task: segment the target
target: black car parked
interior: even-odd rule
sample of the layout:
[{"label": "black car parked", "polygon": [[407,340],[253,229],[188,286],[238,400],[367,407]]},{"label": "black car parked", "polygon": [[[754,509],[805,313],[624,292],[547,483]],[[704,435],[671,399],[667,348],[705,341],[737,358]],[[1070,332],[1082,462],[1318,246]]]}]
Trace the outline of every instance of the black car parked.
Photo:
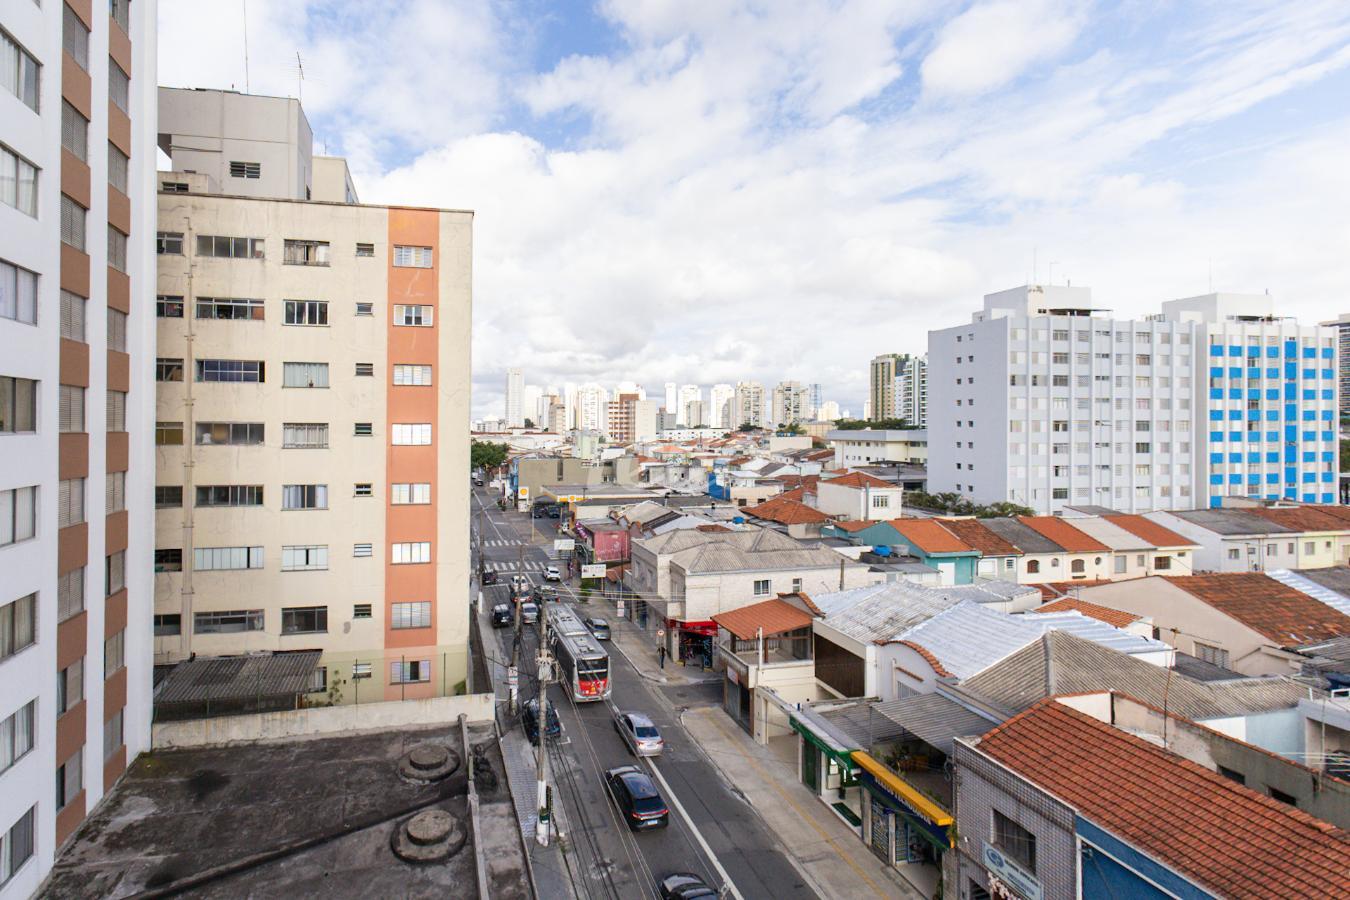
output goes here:
[{"label": "black car parked", "polygon": [[610,794],[631,830],[637,831],[668,827],[669,810],[650,777],[636,766],[628,765],[608,770],[605,774],[605,782]]},{"label": "black car parked", "polygon": [[493,606],[491,610],[491,623],[494,628],[503,627],[509,627],[513,625],[514,617],[513,608],[509,605],[504,603],[500,603]]},{"label": "black car parked", "polygon": [[499,577],[496,571],[488,569],[483,569],[480,575],[480,584],[485,586],[499,583]]},{"label": "black car parked", "polygon": [[[532,698],[523,704],[521,710],[521,720],[526,735],[532,744],[539,744],[539,698]],[[555,739],[561,735],[560,721],[552,703],[548,702],[546,706],[546,717],[545,734],[548,739]]]}]

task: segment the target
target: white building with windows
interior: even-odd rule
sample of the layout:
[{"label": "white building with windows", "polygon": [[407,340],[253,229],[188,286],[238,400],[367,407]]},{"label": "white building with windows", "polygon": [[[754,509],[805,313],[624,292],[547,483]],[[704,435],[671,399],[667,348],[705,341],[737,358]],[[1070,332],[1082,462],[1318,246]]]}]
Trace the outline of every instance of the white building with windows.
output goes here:
[{"label": "white building with windows", "polygon": [[1011,500],[1048,514],[1070,505],[1099,505],[1126,512],[1219,505],[1224,495],[1334,503],[1337,461],[1335,334],[1330,330],[1275,317],[1270,296],[1215,294],[1164,303],[1160,314],[1137,320],[1119,320],[1092,306],[1088,288],[1032,285],[988,295],[969,325],[929,332],[929,491],[955,491],[982,503]]},{"label": "white building with windows", "polygon": [[720,383],[712,386],[709,392],[709,402],[706,412],[704,424],[715,428],[732,429],[738,427],[740,423],[733,423],[734,416],[730,406],[734,401],[736,390],[731,384]]},{"label": "white building with windows", "polygon": [[504,408],[507,427],[515,428],[524,427],[525,411],[525,388],[522,369],[509,367],[506,371]]},{"label": "white building with windows", "polygon": [[673,411],[677,414],[677,425],[696,426],[703,423],[699,421],[689,421],[690,403],[699,403],[701,413],[702,390],[700,386],[695,384],[685,384],[680,387],[677,394],[676,405]]}]

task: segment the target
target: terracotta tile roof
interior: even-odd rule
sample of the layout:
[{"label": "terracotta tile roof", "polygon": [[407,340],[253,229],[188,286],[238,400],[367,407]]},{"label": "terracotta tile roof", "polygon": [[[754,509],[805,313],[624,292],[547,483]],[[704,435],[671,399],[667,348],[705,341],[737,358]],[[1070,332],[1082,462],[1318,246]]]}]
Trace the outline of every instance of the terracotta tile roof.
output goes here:
[{"label": "terracotta tile roof", "polygon": [[742,508],[744,512],[752,516],[785,525],[806,524],[820,524],[830,521],[829,516],[797,500],[784,498],[780,495],[755,506]]},{"label": "terracotta tile roof", "polygon": [[808,594],[798,591],[799,592],[779,593],[778,597],[782,599],[790,597],[795,597],[802,601],[807,608],[816,616],[823,616],[826,614],[815,603]]},{"label": "terracotta tile roof", "polygon": [[1158,547],[1194,546],[1195,542],[1140,515],[1106,515],[1101,518],[1112,524]]},{"label": "terracotta tile roof", "polygon": [[816,485],[820,479],[820,475],[803,475],[789,474],[780,476],[780,480],[783,484],[792,486],[799,489]]},{"label": "terracotta tile roof", "polygon": [[898,640],[891,643],[904,645],[912,649],[925,659],[933,669],[937,675],[945,677],[951,677],[952,673],[946,669],[933,653],[921,645],[911,640]]},{"label": "terracotta tile roof", "polygon": [[1007,540],[989,529],[976,519],[941,519],[943,526],[967,544],[987,556],[1021,555],[1021,551]]},{"label": "terracotta tile roof", "polygon": [[833,485],[858,488],[868,487],[872,488],[895,489],[898,485],[862,472],[854,472],[840,477],[828,479],[825,483]]},{"label": "terracotta tile roof", "polygon": [[888,524],[915,546],[926,553],[941,553],[972,552],[976,549],[966,543],[959,537],[947,529],[936,519],[898,518],[887,521]]},{"label": "terracotta tile roof", "polygon": [[1350,896],[1350,834],[1289,805],[1282,804],[1179,756],[1048,698],[989,732],[979,741],[978,749],[1078,810],[1082,815],[1221,896],[1287,898]]},{"label": "terracotta tile roof", "polygon": [[697,531],[708,533],[729,533],[733,530],[722,524],[704,524],[696,526]]},{"label": "terracotta tile roof", "polygon": [[1131,613],[1072,598],[1063,598],[1037,607],[1033,612],[1038,613],[1049,613],[1075,611],[1118,628],[1123,628],[1139,620],[1139,616]]},{"label": "terracotta tile roof", "polygon": [[1350,529],[1350,522],[1346,522],[1338,516],[1330,514],[1322,508],[1311,506],[1292,508],[1253,508],[1248,511],[1268,521],[1299,531],[1335,531]]},{"label": "terracotta tile roof", "polygon": [[1064,519],[1052,516],[1020,516],[1016,519],[1026,526],[1063,547],[1067,552],[1110,552],[1108,547],[1070,524]]},{"label": "terracotta tile roof", "polygon": [[712,620],[740,640],[754,639],[761,627],[766,637],[810,626],[813,619],[812,615],[780,599],[772,599],[712,616]]},{"label": "terracotta tile roof", "polygon": [[800,487],[785,491],[777,495],[771,499],[782,500],[804,501],[805,488]]},{"label": "terracotta tile roof", "polygon": [[1275,580],[1262,573],[1219,573],[1215,574],[1165,577],[1166,581],[1253,629],[1281,646],[1295,646],[1350,635],[1350,617],[1304,593]]},{"label": "terracotta tile roof", "polygon": [[1084,579],[1082,580],[1040,583],[1034,586],[1040,590],[1044,603],[1070,596],[1070,592],[1078,588],[1114,583],[1108,579]]},{"label": "terracotta tile roof", "polygon": [[859,532],[880,523],[874,521],[864,520],[851,520],[849,521],[837,521],[833,523],[835,527],[850,533]]},{"label": "terracotta tile roof", "polygon": [[1350,524],[1350,507],[1331,505],[1324,505],[1315,507],[1321,512],[1348,524]]}]

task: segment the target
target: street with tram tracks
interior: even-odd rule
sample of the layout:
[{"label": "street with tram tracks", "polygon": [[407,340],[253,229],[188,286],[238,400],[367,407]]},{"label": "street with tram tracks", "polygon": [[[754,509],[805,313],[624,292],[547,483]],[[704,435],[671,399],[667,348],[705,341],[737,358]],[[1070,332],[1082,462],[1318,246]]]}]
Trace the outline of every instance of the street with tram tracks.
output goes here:
[{"label": "street with tram tracks", "polygon": [[[566,689],[554,684],[548,694],[562,722],[562,736],[549,747],[550,781],[567,825],[565,862],[572,895],[583,897],[655,897],[657,880],[675,872],[692,872],[731,897],[809,898],[816,895],[750,805],[729,784],[679,723],[684,710],[720,704],[720,683],[673,686],[653,684],[644,679],[614,644],[606,644],[611,659],[612,695],[608,701],[575,703]],[[521,568],[534,585],[543,581],[543,568],[548,565],[557,522],[498,510],[490,493],[481,488],[474,490],[474,549],[500,577],[500,583],[484,587],[483,617],[489,615],[492,604],[508,601],[510,576]],[[669,827],[633,835],[623,823],[602,781],[605,769],[634,764],[651,774],[670,810]],[[654,760],[635,758],[611,725],[615,709],[644,712],[656,723],[666,743],[662,756]],[[538,694],[533,672],[537,641],[533,626],[526,628],[521,653],[521,702]],[[495,629],[496,644],[487,646],[503,662],[512,656],[512,628]],[[572,591],[562,588],[563,602],[574,603]],[[585,603],[577,603],[579,614],[590,614]],[[520,727],[503,713],[504,726]]]}]

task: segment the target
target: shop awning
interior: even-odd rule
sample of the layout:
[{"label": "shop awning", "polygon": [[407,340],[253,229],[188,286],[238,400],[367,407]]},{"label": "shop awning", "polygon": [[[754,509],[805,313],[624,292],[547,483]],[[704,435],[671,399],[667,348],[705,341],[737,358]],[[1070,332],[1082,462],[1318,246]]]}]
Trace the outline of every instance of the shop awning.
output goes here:
[{"label": "shop awning", "polygon": [[857,748],[843,735],[809,710],[799,710],[789,715],[790,726],[796,731],[810,744],[837,761],[847,772],[857,766],[851,755]]},{"label": "shop awning", "polygon": [[952,755],[954,739],[961,736],[982,735],[998,723],[946,697],[936,694],[922,694],[879,703],[873,707],[874,713],[888,720],[948,756]]},{"label": "shop awning", "polygon": [[788,632],[810,627],[814,618],[811,614],[791,604],[779,599],[772,599],[715,615],[713,621],[728,631],[735,637],[741,640],[755,639],[761,633],[765,638]]},{"label": "shop awning", "polygon": [[947,834],[950,847],[950,837],[947,829],[955,822],[951,815],[883,764],[864,751],[855,751],[852,755],[853,761],[872,777],[876,784],[897,800],[906,812],[924,824]]}]

